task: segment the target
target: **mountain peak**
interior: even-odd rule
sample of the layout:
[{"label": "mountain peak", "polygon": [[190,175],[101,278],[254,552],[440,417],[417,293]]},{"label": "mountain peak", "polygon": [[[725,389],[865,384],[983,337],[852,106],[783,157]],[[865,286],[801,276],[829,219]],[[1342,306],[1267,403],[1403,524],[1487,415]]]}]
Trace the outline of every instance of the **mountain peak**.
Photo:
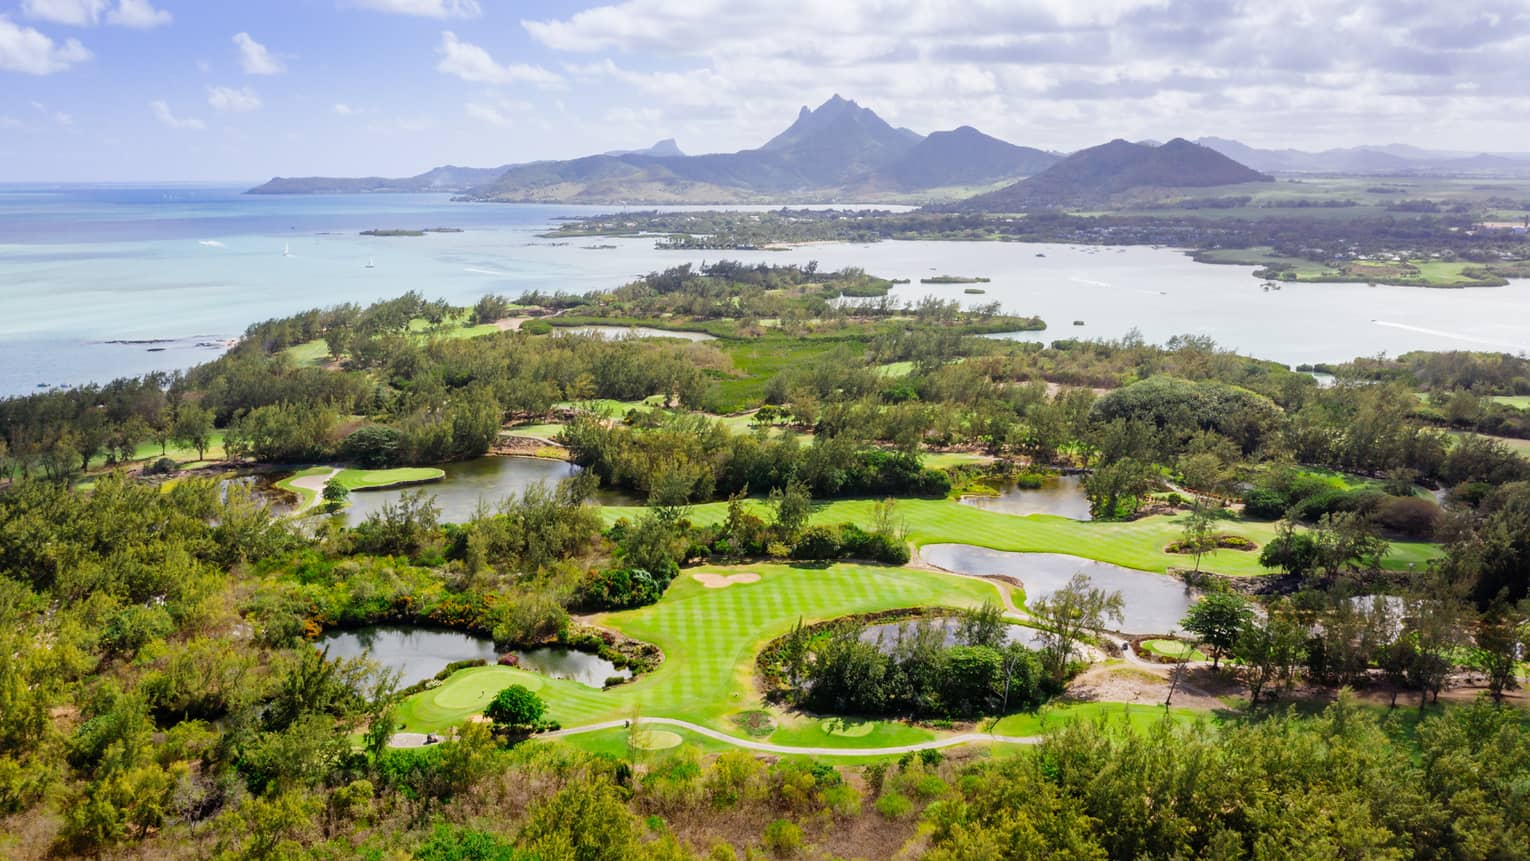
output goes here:
[{"label": "mountain peak", "polygon": [[875,148],[906,149],[921,140],[921,136],[906,129],[895,129],[873,111],[836,93],[814,110],[802,106],[795,123],[762,146],[761,150],[784,150],[809,144],[816,139],[821,146],[829,136],[870,140]]}]

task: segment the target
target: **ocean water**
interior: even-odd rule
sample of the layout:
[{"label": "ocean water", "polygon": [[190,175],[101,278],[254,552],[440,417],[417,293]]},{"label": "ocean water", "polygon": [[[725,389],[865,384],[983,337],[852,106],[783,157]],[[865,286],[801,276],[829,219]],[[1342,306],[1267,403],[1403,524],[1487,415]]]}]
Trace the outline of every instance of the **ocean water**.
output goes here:
[{"label": "ocean water", "polygon": [[[1530,350],[1530,281],[1501,288],[1450,291],[1353,285],[1310,285],[1263,293],[1248,267],[1204,266],[1171,249],[1044,246],[999,243],[887,242],[871,245],[814,245],[781,252],[659,252],[647,238],[575,240],[560,245],[538,236],[563,218],[612,210],[608,207],[453,203],[447,195],[253,196],[236,187],[180,186],[0,186],[0,396],[190,366],[214,357],[250,323],[343,302],[365,303],[411,291],[465,305],[490,292],[514,296],[529,290],[582,292],[618,286],[636,276],[681,263],[720,259],[862,267],[873,274],[915,282],[897,290],[902,298],[937,295],[970,303],[1000,301],[1009,312],[1042,315],[1050,329],[1024,338],[1119,337],[1134,328],[1151,342],[1195,332],[1250,354],[1294,364],[1420,349]],[[917,280],[937,274],[991,277],[983,295],[967,295],[963,285],[920,285]],[[463,232],[389,238],[360,236],[365,229],[458,228]]]}]

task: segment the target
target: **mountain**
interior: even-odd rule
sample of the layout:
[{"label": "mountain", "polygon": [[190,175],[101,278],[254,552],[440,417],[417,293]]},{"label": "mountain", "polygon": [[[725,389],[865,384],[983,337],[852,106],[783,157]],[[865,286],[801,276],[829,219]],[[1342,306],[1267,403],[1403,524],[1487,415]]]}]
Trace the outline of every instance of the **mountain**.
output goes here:
[{"label": "mountain", "polygon": [[1315,152],[1290,149],[1273,150],[1256,148],[1234,140],[1210,137],[1197,139],[1199,143],[1258,170],[1281,173],[1298,173],[1382,175],[1446,174],[1455,173],[1491,175],[1522,175],[1530,172],[1530,155],[1509,153],[1469,153],[1429,150],[1402,144],[1331,149]]},{"label": "mountain", "polygon": [[1118,139],[1102,145],[1076,152],[1039,174],[1006,187],[956,204],[954,208],[975,211],[1011,211],[1104,203],[1117,194],[1143,187],[1166,188],[1215,186],[1274,180],[1270,176],[1253,170],[1209,148],[1177,138],[1159,146],[1149,146]]},{"label": "mountain", "polygon": [[337,178],[315,177],[293,178],[276,177],[259,187],[247,192],[255,194],[330,194],[450,192],[459,193],[492,181],[502,174],[509,166],[493,168],[474,168],[445,165],[413,177],[392,179],[379,177],[351,178]]},{"label": "mountain", "polygon": [[602,155],[616,157],[629,155],[646,156],[661,158],[685,157],[685,153],[680,149],[674,138],[667,138],[656,143],[649,148],[638,150],[631,150],[609,151]]},{"label": "mountain", "polygon": [[967,127],[924,137],[908,129],[893,127],[870,109],[836,95],[815,108],[802,107],[793,123],[759,147],[739,152],[688,156],[670,139],[639,151],[617,151],[567,160],[534,162],[486,170],[443,168],[408,179],[274,179],[251,193],[325,193],[450,190],[475,200],[530,202],[624,203],[704,203],[833,201],[861,196],[897,195],[964,186],[992,185],[1036,173],[1058,160],[1052,154],[1007,143]]},{"label": "mountain", "polygon": [[931,133],[897,161],[878,172],[880,178],[888,179],[895,187],[906,190],[989,184],[1003,179],[1029,176],[1042,172],[1060,160],[1059,156],[1038,149],[1017,146],[985,134],[968,125],[953,130]]}]

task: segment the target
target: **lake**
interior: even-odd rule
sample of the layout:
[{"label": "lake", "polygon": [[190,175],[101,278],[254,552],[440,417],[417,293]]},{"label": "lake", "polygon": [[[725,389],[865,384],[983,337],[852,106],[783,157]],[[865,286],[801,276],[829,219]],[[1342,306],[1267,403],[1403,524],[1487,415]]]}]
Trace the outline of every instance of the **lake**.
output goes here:
[{"label": "lake", "polygon": [[[922,621],[939,628],[943,632],[945,645],[950,646],[955,645],[960,622],[959,617],[944,616],[922,620],[918,619],[869,625],[862,630],[860,638],[863,642],[876,643],[880,639],[884,649],[890,649],[898,642],[900,635],[906,628],[910,634],[913,628]],[[1035,628],[1011,624],[1005,626],[1005,643],[1019,643],[1031,648],[1037,648],[1039,644],[1038,632]]]},{"label": "lake", "polygon": [[[894,242],[808,246],[777,252],[658,251],[650,238],[601,239],[615,249],[595,251],[538,237],[561,218],[611,211],[614,207],[453,203],[445,194],[272,196],[242,194],[242,187],[182,186],[0,186],[0,395],[192,366],[216,356],[251,323],[325,304],[365,303],[415,290],[459,304],[471,304],[487,292],[515,296],[530,290],[581,292],[615,287],[652,270],[725,258],[750,263],[819,263],[821,268],[861,267],[878,276],[913,280],[894,289],[901,299],[933,295],[969,304],[999,301],[1007,311],[1045,318],[1049,331],[1015,335],[1025,339],[1119,338],[1134,328],[1152,343],[1183,333],[1203,334],[1244,353],[1293,364],[1426,349],[1530,350],[1530,280],[1504,287],[1457,290],[1334,284],[1290,285],[1279,291],[1262,292],[1251,267],[1199,265],[1177,250],[1145,247],[1107,248],[988,242]],[[936,274],[988,277],[985,295],[967,296],[964,285],[923,285],[917,280]],[[457,227],[463,232],[409,237],[363,237],[362,229]]]},{"label": "lake", "polygon": [[948,571],[982,575],[1001,574],[1016,578],[1023,584],[1028,603],[1065,586],[1075,573],[1087,574],[1095,587],[1121,592],[1125,600],[1124,619],[1119,630],[1136,634],[1164,634],[1181,628],[1181,622],[1196,596],[1180,582],[1170,577],[1062,554],[1007,552],[961,544],[933,544],[920,549],[923,561]]},{"label": "lake", "polygon": [[[378,625],[325,634],[314,643],[317,648],[328,648],[330,658],[354,658],[366,655],[386,669],[395,670],[400,673],[400,686],[408,686],[431,679],[450,663],[481,659],[491,664],[496,663],[500,655],[492,639],[455,631],[407,626]],[[599,688],[611,677],[630,677],[630,670],[620,669],[600,656],[557,647],[539,647],[511,652],[519,657],[521,668]]]},{"label": "lake", "polygon": [[461,523],[471,519],[482,502],[491,510],[508,496],[522,494],[531,486],[541,482],[551,488],[560,481],[579,473],[579,467],[563,461],[543,458],[486,456],[472,460],[441,465],[446,477],[437,482],[392,489],[355,491],[349,497],[350,504],[340,515],[349,526],[362,522],[370,515],[381,511],[385,505],[396,504],[405,492],[419,491],[434,497],[442,522]]},{"label": "lake", "polygon": [[1047,477],[1040,488],[1028,488],[1013,486],[1002,489],[998,496],[962,496],[959,501],[963,504],[986,510],[1015,515],[1049,514],[1086,522],[1092,519],[1089,503],[1082,488],[1082,475],[1071,474]]}]

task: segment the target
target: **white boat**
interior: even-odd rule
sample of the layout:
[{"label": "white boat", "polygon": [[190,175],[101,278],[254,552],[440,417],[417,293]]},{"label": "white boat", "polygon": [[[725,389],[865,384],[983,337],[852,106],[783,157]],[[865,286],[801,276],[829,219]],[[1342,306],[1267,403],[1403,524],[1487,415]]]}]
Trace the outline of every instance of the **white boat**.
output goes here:
[{"label": "white boat", "polygon": [[366,264],[365,268],[370,269],[375,268],[375,264],[372,257],[369,257],[368,263]]},{"label": "white boat", "polygon": [[283,256],[288,257],[292,256],[290,248],[290,243],[285,243],[284,246]]}]

